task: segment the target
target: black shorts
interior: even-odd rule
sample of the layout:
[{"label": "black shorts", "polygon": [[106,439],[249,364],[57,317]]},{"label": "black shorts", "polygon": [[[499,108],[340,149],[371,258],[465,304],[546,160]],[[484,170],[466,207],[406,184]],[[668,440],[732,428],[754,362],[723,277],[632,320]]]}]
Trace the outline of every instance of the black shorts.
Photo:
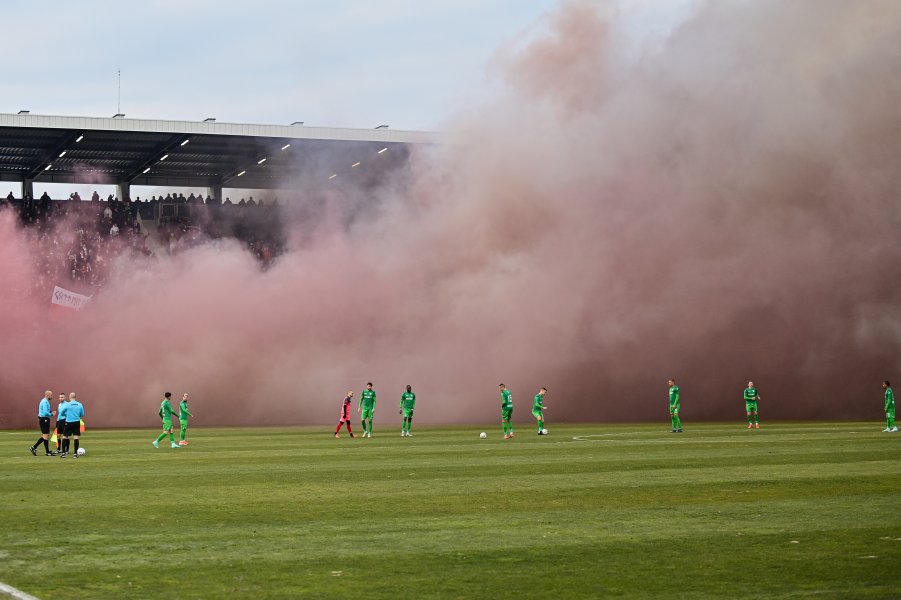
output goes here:
[{"label": "black shorts", "polygon": [[66,426],[67,422],[64,420],[58,420],[56,424],[56,431],[58,435],[65,435],[66,431]]},{"label": "black shorts", "polygon": [[40,429],[42,434],[50,434],[50,417],[39,417],[39,423]]},{"label": "black shorts", "polygon": [[75,421],[71,422],[66,422],[66,435],[69,436],[76,435],[80,435],[80,421]]}]

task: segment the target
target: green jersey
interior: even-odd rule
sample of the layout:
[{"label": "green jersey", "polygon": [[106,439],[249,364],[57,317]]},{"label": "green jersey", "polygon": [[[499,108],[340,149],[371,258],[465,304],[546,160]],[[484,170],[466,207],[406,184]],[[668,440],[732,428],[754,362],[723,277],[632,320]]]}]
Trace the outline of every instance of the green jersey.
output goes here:
[{"label": "green jersey", "polygon": [[747,402],[754,402],[760,399],[756,388],[745,388],[744,393],[744,400]]},{"label": "green jersey", "polygon": [[194,416],[189,412],[188,407],[188,402],[185,400],[181,400],[179,407],[179,420],[182,421],[186,420],[189,417]]},{"label": "green jersey", "polygon": [[669,401],[670,405],[674,405],[680,402],[680,391],[679,387],[675,385],[669,389]]},{"label": "green jersey", "polygon": [[413,410],[415,405],[416,398],[415,393],[410,392],[406,392],[402,394],[400,404],[400,408],[408,410]]},{"label": "green jersey", "polygon": [[512,394],[509,389],[504,389],[501,393],[502,405],[502,409],[512,409],[513,405],[512,400]]},{"label": "green jersey", "polygon": [[160,417],[165,421],[171,421],[173,412],[173,408],[168,398],[162,401],[159,413]]},{"label": "green jersey", "polygon": [[376,404],[376,391],[367,389],[362,391],[360,401],[360,406],[366,409],[373,409]]},{"label": "green jersey", "polygon": [[537,394],[534,396],[533,411],[540,411],[544,409],[542,402],[543,397],[541,394]]},{"label": "green jersey", "polygon": [[886,410],[890,409],[890,408],[894,407],[894,402],[893,393],[892,389],[889,387],[885,389],[885,406]]}]

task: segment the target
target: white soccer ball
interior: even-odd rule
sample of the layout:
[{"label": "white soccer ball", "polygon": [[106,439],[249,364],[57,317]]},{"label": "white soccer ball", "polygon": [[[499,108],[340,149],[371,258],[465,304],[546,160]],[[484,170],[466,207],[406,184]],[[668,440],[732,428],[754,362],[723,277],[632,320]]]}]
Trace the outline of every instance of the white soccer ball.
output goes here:
[{"label": "white soccer ball", "polygon": [[548,430],[546,429],[542,429],[541,431],[542,435],[548,435]]},{"label": "white soccer ball", "polygon": [[487,433],[485,432],[481,432],[480,434],[480,438],[482,439],[486,439],[487,437]]},{"label": "white soccer ball", "polygon": [[85,454],[85,448],[81,447],[80,447],[77,452],[77,455],[80,456],[84,456]]}]

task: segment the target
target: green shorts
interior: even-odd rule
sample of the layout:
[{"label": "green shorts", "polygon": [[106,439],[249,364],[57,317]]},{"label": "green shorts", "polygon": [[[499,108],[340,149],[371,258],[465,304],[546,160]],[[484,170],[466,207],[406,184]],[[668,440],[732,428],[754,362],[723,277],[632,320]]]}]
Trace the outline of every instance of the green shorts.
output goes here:
[{"label": "green shorts", "polygon": [[162,427],[164,431],[167,430],[172,429],[172,422],[171,420],[163,419],[162,422]]},{"label": "green shorts", "polygon": [[363,407],[361,417],[361,419],[366,420],[372,419],[373,417],[374,408],[372,407],[368,407],[370,408]]},{"label": "green shorts", "polygon": [[512,418],[513,410],[512,406],[511,408],[502,408],[502,420],[505,421],[510,421]]},{"label": "green shorts", "polygon": [[746,401],[746,412],[750,413],[751,412],[757,412],[758,408],[758,402],[756,401]]},{"label": "green shorts", "polygon": [[405,419],[408,418],[412,419],[413,417],[413,412],[414,412],[413,408],[408,409],[404,408],[403,411],[403,416]]},{"label": "green shorts", "polygon": [[539,420],[544,420],[543,417],[543,413],[541,410],[533,409],[532,412],[533,417],[534,417]]},{"label": "green shorts", "polygon": [[679,414],[680,410],[680,404],[681,403],[678,402],[670,404],[670,411],[671,415],[675,414]]}]

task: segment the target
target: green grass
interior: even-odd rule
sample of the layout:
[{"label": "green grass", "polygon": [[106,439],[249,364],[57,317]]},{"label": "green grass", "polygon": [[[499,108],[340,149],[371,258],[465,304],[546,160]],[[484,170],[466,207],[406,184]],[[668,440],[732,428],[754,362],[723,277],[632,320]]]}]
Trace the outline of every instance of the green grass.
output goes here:
[{"label": "green grass", "polygon": [[80,460],[33,457],[26,451],[34,432],[0,432],[0,581],[42,598],[490,598],[896,598],[900,596],[901,522],[901,434],[883,434],[878,423],[773,424],[751,432],[739,424],[690,425],[683,435],[672,435],[661,425],[555,425],[545,438],[522,426],[514,440],[504,441],[494,425],[487,440],[478,439],[479,428],[416,428],[412,439],[399,438],[398,427],[384,427],[371,439],[335,439],[325,429],[191,429],[191,446],[177,450],[151,447],[155,432],[143,430],[89,431],[84,440],[88,455]]}]

